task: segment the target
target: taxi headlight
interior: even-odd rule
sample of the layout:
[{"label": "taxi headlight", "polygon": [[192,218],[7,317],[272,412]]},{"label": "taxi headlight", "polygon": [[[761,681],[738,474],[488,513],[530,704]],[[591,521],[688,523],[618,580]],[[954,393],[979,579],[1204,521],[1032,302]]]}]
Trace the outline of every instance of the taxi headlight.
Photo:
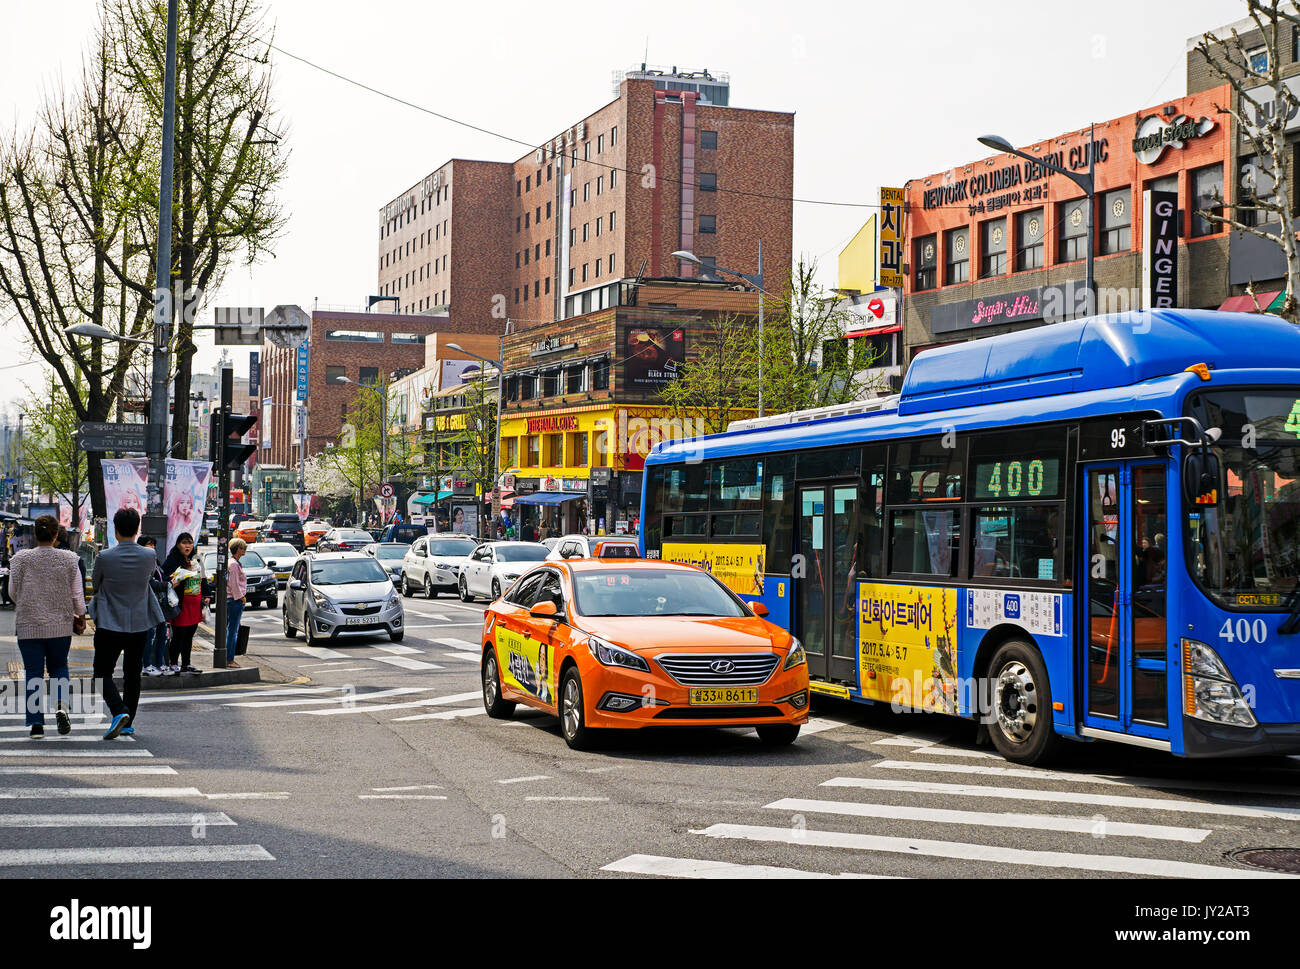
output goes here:
[{"label": "taxi headlight", "polygon": [[791,646],[784,663],[783,670],[788,670],[806,663],[806,654],[803,646],[801,642],[798,638],[792,638]]},{"label": "taxi headlight", "polygon": [[588,647],[594,657],[604,665],[632,669],[649,672],[649,666],[643,658],[632,652],[595,636],[590,636],[588,643]]}]

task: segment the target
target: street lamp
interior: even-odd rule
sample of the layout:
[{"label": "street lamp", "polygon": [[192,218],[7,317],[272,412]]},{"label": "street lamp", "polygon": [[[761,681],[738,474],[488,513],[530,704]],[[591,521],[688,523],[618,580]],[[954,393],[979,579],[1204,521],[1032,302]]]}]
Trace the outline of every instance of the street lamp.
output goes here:
[{"label": "street lamp", "polygon": [[64,328],[64,333],[71,336],[81,336],[100,339],[108,339],[123,342],[152,345],[153,341],[149,339],[136,338],[118,334],[101,325],[89,323],[79,323]]},{"label": "street lamp", "polygon": [[[758,274],[746,274],[714,265],[707,268],[733,276],[753,286],[759,295],[758,318],[759,349],[758,374],[758,417],[762,418],[764,414],[763,360],[764,356],[764,305],[763,298],[765,294],[771,296],[764,289],[763,255],[762,240],[758,241]],[[672,253],[672,257],[703,267],[702,260],[690,251],[680,250]]]},{"label": "street lamp", "polygon": [[387,423],[387,386],[382,390],[367,384],[363,384],[350,379],[345,376],[338,377],[340,382],[353,385],[377,394],[380,398],[381,406],[381,485],[387,482],[386,461],[388,428]]},{"label": "street lamp", "polygon": [[979,143],[995,151],[1016,155],[1066,177],[1082,189],[1088,201],[1086,217],[1087,250],[1085,264],[1085,282],[1088,304],[1083,315],[1091,315],[1096,305],[1096,298],[1094,274],[1095,232],[1094,212],[1095,208],[1095,157],[1094,138],[1095,126],[1090,124],[1088,150],[1088,171],[1086,175],[1069,171],[1044,158],[1036,157],[1014,147],[1004,138],[994,135],[986,135],[978,138]]},{"label": "street lamp", "polygon": [[[501,416],[503,395],[503,382],[504,366],[503,361],[499,359],[495,360],[465,349],[456,343],[448,343],[448,349],[468,355],[495,367],[497,372],[496,441],[494,456],[494,488],[500,488]],[[482,374],[482,367],[480,367],[480,377]]]}]

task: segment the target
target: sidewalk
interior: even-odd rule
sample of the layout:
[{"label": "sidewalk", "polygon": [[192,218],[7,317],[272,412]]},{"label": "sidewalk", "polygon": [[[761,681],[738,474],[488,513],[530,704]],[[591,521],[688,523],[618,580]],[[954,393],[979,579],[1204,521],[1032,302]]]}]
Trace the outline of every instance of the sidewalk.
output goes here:
[{"label": "sidewalk", "polygon": [[[212,669],[212,629],[204,622],[195,638],[192,651],[192,663],[203,672],[196,674],[182,674],[175,676],[142,678],[142,692],[199,688],[204,687],[259,682],[261,677],[255,658],[247,657],[249,665],[234,670]],[[11,610],[0,610],[0,679],[22,679],[24,675],[22,661],[15,634],[15,612]],[[83,635],[73,637],[69,660],[69,674],[71,678],[90,680],[93,675],[93,631],[89,627]],[[121,685],[120,662],[116,678]],[[246,657],[240,657],[241,665]]]}]

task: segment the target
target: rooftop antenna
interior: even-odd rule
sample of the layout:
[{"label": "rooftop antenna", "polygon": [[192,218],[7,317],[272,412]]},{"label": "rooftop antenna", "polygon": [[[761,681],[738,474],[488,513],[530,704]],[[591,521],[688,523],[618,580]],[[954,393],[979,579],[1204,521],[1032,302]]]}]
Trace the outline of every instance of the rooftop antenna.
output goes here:
[{"label": "rooftop antenna", "polygon": [[646,38],[645,50],[642,65],[642,70],[645,71],[647,67],[648,61],[648,54],[649,36],[647,33]]}]

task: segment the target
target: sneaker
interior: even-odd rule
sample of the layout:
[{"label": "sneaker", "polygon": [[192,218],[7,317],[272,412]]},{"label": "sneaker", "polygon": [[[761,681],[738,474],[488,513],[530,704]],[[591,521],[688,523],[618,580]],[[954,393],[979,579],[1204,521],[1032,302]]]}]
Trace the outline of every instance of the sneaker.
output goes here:
[{"label": "sneaker", "polygon": [[201,670],[191,665],[188,665],[181,668],[180,672],[187,674],[198,674],[202,672]]},{"label": "sneaker", "polygon": [[130,725],[131,718],[129,713],[122,713],[113,717],[109,729],[103,736],[103,740],[111,740],[116,738],[120,734],[122,730]]},{"label": "sneaker", "polygon": [[179,666],[170,665],[172,666],[167,666],[162,669],[162,675],[169,676],[174,676],[179,674],[180,670]]},{"label": "sneaker", "polygon": [[145,666],[142,672],[144,676],[148,676],[153,677],[162,675],[162,671],[157,667],[153,665]]},{"label": "sneaker", "polygon": [[120,731],[120,736],[134,736],[134,726],[127,726]]},{"label": "sneaker", "polygon": [[66,709],[60,707],[56,714],[57,728],[59,735],[65,735],[71,732],[71,723],[69,715]]},{"label": "sneaker", "polygon": [[29,736],[33,739],[40,739],[44,737],[44,730],[43,725],[37,724],[31,727]]}]

